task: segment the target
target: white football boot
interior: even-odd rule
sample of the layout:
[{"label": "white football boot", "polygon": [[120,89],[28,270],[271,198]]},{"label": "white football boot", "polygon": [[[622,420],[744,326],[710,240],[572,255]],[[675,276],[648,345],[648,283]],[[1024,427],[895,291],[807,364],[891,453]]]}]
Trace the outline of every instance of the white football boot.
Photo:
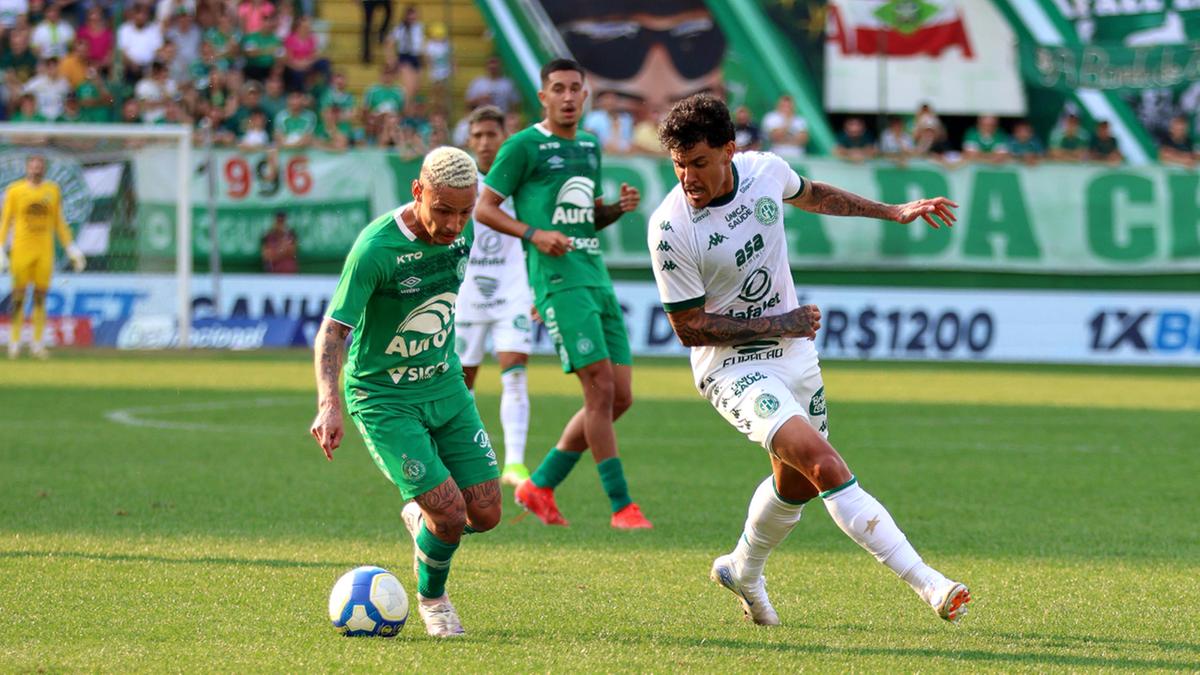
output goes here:
[{"label": "white football boot", "polygon": [[417,537],[420,531],[423,518],[423,513],[418,504],[414,501],[410,501],[402,509],[402,519],[413,540],[413,568],[414,576],[418,575],[419,571],[419,549],[417,545]]},{"label": "white football boot", "polygon": [[971,601],[969,589],[962,583],[947,580],[945,584],[934,592],[929,603],[941,618],[952,623],[958,623],[968,612],[967,604]]},{"label": "white football boot", "polygon": [[439,638],[456,637],[463,636],[465,632],[456,610],[446,594],[432,602],[418,595],[418,610],[426,625],[427,633],[431,636]]},{"label": "white football boot", "polygon": [[732,592],[739,598],[746,618],[758,625],[771,626],[780,624],[779,616],[769,601],[765,587],[765,577],[760,577],[749,582],[741,581],[732,556],[727,554],[714,559],[710,574],[710,579]]}]

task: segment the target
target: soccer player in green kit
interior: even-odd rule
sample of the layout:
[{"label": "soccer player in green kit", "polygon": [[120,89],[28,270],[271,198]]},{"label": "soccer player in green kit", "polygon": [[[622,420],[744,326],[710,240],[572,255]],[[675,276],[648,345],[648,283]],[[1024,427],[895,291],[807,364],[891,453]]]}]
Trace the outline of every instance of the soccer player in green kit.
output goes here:
[{"label": "soccer player in green kit", "polygon": [[397,486],[407,503],[401,514],[413,539],[419,611],[430,636],[455,637],[465,632],[445,589],[452,557],[464,532],[482,532],[497,526],[502,513],[497,458],[468,389],[455,349],[454,324],[455,300],[465,272],[473,237],[471,217],[477,194],[477,166],[464,151],[444,146],[429,152],[412,187],[413,201],[377,218],[363,230],[351,250],[314,346],[319,409],[310,430],[330,461],[345,432],[338,386],[345,340],[353,329],[345,377],[346,406],[378,468]]},{"label": "soccer player in green kit", "polygon": [[[553,491],[590,447],[612,509],[611,526],[621,529],[641,529],[653,527],[630,496],[618,452],[613,422],[631,406],[631,355],[623,316],[600,252],[597,232],[638,206],[638,190],[622,184],[618,202],[607,206],[599,199],[601,165],[600,146],[595,136],[577,129],[587,94],[582,67],[569,59],[556,59],[542,67],[539,97],[545,111],[545,119],[507,139],[488,173],[476,209],[476,219],[493,229],[525,240],[530,280],[536,306],[551,335],[565,372],[575,372],[582,386],[584,405],[567,423],[558,442],[534,473],[516,488],[516,502],[547,524],[567,525],[557,507]],[[507,216],[499,206],[511,195],[518,217]]]}]

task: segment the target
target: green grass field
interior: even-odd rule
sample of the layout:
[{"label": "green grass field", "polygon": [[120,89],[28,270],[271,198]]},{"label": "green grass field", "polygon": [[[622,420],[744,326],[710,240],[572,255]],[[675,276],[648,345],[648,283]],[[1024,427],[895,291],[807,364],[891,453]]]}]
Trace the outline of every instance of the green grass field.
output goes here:
[{"label": "green grass field", "polygon": [[[617,428],[633,494],[657,526],[650,532],[612,532],[595,468],[583,462],[560,490],[559,503],[573,525],[567,530],[545,528],[507,502],[504,524],[493,532],[467,539],[456,558],[449,588],[470,634],[459,642],[428,639],[417,616],[395,640],[342,639],[327,623],[326,598],[336,577],[360,563],[387,566],[414,592],[410,543],[398,517],[401,499],[374,466],[354,430],[331,464],[306,434],[315,401],[306,353],[240,355],[58,354],[50,363],[0,363],[0,648],[0,671],[618,671],[1200,671],[1200,371],[830,363],[825,367],[832,437],[864,485],[888,507],[927,560],[973,588],[972,611],[959,627],[943,623],[898,580],[840,533],[817,502],[767,565],[770,589],[785,626],[767,630],[745,623],[733,597],[706,580],[710,560],[735,544],[750,495],[769,467],[764,453],[731,429],[693,392],[684,363],[645,361],[634,371],[637,403]],[[538,461],[578,403],[574,382],[543,361],[530,370],[533,401],[530,460]],[[479,406],[498,440],[496,369],[482,372]]]}]

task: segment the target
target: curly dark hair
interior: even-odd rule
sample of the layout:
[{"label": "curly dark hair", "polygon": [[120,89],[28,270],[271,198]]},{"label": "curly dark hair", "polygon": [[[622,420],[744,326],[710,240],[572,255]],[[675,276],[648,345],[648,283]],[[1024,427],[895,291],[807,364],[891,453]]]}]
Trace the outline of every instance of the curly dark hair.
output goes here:
[{"label": "curly dark hair", "polygon": [[724,102],[709,94],[696,94],[677,102],[659,125],[658,133],[661,144],[669,151],[687,150],[702,141],[713,147],[721,147],[734,140],[735,133],[733,123],[728,109]]}]

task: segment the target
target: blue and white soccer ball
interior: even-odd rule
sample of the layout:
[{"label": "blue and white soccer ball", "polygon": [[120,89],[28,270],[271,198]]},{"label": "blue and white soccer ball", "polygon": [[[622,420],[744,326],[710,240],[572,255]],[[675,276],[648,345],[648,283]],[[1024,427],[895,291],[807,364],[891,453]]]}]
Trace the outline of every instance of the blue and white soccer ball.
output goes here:
[{"label": "blue and white soccer ball", "polygon": [[364,566],[349,571],[334,584],[329,601],[329,615],[334,628],[346,636],[357,637],[381,636],[392,637],[398,634],[406,622],[409,612],[409,600],[404,588],[395,576],[380,567]]}]

